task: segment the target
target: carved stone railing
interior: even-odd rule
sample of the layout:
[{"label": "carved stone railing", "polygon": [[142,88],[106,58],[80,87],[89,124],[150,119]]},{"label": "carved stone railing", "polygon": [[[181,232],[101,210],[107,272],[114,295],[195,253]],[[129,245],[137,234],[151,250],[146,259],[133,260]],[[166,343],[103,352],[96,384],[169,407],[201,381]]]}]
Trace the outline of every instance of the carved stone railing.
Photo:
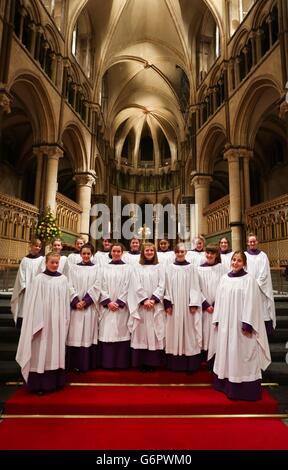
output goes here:
[{"label": "carved stone railing", "polygon": [[60,193],[57,193],[56,198],[57,207],[56,210],[56,216],[57,222],[61,230],[68,233],[78,235],[80,230],[80,219],[82,211],[81,207],[77,203],[70,199]]},{"label": "carved stone railing", "polygon": [[7,263],[18,263],[27,252],[29,241],[31,240],[34,228],[37,222],[39,211],[37,207],[26,202],[3,193],[0,193],[0,262]]},{"label": "carved stone railing", "polygon": [[222,198],[208,205],[203,211],[203,215],[207,217],[208,230],[207,235],[221,234],[230,230],[229,221],[229,195],[227,195]]},{"label": "carved stone railing", "polygon": [[256,233],[261,247],[267,254],[270,260],[271,266],[284,266],[288,265],[288,194],[282,196],[254,206],[250,208],[246,211],[246,219],[247,233],[251,232]]}]

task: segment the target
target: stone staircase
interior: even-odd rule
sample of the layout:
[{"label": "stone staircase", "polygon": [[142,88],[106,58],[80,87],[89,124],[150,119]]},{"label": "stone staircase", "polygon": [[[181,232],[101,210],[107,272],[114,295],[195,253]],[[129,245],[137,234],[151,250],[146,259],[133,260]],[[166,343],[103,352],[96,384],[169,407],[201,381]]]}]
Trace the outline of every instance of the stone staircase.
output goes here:
[{"label": "stone staircase", "polygon": [[[278,387],[273,385],[270,389],[272,393],[279,401],[282,411],[288,409],[288,311],[288,296],[276,296],[275,298],[277,317],[277,328],[272,338],[270,338],[270,343],[272,362],[268,369],[263,373],[263,382],[274,383],[280,384]],[[15,356],[20,332],[15,326],[10,309],[10,304],[11,292],[0,293],[0,405],[4,402],[7,397],[12,391],[14,387],[4,385],[8,382],[15,382],[22,381],[20,369],[15,360]]]}]

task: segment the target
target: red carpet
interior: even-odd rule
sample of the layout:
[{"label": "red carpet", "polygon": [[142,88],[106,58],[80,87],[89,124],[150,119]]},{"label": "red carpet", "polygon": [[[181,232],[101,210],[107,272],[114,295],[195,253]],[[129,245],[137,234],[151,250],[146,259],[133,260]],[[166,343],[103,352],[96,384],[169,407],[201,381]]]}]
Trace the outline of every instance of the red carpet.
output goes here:
[{"label": "red carpet", "polygon": [[8,419],[0,423],[0,450],[95,450],[120,450],[168,449],[197,450],[288,450],[288,428],[280,420],[272,419],[247,419],[243,418],[233,419],[149,419],[56,419]]},{"label": "red carpet", "polygon": [[164,370],[159,370],[151,372],[141,372],[136,369],[125,370],[121,371],[113,370],[104,370],[90,371],[86,373],[69,373],[68,376],[67,381],[71,383],[116,383],[126,384],[136,383],[141,384],[145,383],[150,384],[163,384],[167,383],[169,384],[173,383],[178,384],[198,384],[203,383],[208,384],[212,384],[213,379],[212,373],[204,368],[194,373],[180,372],[175,372]]},{"label": "red carpet", "polygon": [[223,394],[207,387],[194,388],[160,387],[109,387],[85,386],[81,387],[67,386],[66,388],[56,393],[40,396],[27,392],[24,387],[17,391],[5,404],[5,414],[36,414],[109,415],[164,415],[221,414],[258,413],[272,414],[277,412],[277,402],[263,389],[263,400],[256,402],[250,402],[234,400],[230,400]]},{"label": "red carpet", "polygon": [[[70,383],[82,383],[82,386],[68,385],[59,392],[39,396],[27,392],[23,385],[6,403],[4,413],[8,415],[50,415],[52,418],[5,418],[0,424],[0,450],[24,449],[59,450],[72,449],[81,450],[148,449],[239,450],[257,449],[284,450],[288,449],[288,429],[280,420],[264,418],[201,418],[201,415],[262,414],[277,414],[277,403],[264,388],[263,397],[259,402],[231,401],[223,394],[203,385],[212,383],[212,374],[204,370],[192,374],[163,371],[145,373],[131,371],[99,371],[82,374],[70,374],[68,379]],[[53,418],[52,415],[62,415],[63,418]],[[184,416],[195,415],[200,417],[190,418]],[[136,386],[125,386],[125,384],[136,384]],[[194,386],[183,386],[183,384],[194,384]],[[111,384],[106,387],[100,384]],[[170,387],[164,384],[175,384]]]}]

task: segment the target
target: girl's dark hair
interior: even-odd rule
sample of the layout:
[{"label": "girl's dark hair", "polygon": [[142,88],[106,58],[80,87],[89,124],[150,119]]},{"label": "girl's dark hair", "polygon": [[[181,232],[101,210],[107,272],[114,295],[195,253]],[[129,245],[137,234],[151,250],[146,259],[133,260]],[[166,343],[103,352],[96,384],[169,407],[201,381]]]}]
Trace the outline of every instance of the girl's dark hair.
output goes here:
[{"label": "girl's dark hair", "polygon": [[118,246],[121,247],[122,251],[122,254],[125,250],[125,249],[122,243],[120,242],[113,242],[110,248],[110,253],[111,255],[112,249],[114,246]]},{"label": "girl's dark hair", "polygon": [[80,250],[80,254],[82,253],[83,249],[90,249],[90,250],[93,256],[94,254],[94,246],[90,243],[86,243],[83,245],[82,246]]},{"label": "girl's dark hair", "polygon": [[205,249],[205,252],[209,252],[215,254],[216,254],[216,260],[215,258],[216,263],[221,263],[221,258],[220,251],[218,245],[214,244],[210,243],[212,244],[208,244]]}]

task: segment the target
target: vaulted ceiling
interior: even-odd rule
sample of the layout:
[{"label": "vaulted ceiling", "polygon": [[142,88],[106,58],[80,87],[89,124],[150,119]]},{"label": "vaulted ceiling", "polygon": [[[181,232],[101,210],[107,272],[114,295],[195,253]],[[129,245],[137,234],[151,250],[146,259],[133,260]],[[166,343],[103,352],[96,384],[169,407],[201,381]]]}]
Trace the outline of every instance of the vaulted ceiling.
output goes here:
[{"label": "vaulted ceiling", "polygon": [[127,136],[133,134],[134,155],[137,152],[143,129],[149,127],[155,148],[159,150],[161,140],[165,136],[170,147],[172,163],[177,159],[177,149],[180,142],[184,139],[185,117],[189,104],[194,101],[196,89],[197,35],[214,35],[216,23],[221,33],[221,0],[208,1],[197,0],[89,0],[80,2],[75,1],[74,22],[85,18],[90,31],[93,54],[93,69],[91,76],[93,80],[94,92],[93,101],[98,102],[102,90],[102,105],[107,127],[107,137],[115,148],[116,159],[120,159],[123,146]]}]

